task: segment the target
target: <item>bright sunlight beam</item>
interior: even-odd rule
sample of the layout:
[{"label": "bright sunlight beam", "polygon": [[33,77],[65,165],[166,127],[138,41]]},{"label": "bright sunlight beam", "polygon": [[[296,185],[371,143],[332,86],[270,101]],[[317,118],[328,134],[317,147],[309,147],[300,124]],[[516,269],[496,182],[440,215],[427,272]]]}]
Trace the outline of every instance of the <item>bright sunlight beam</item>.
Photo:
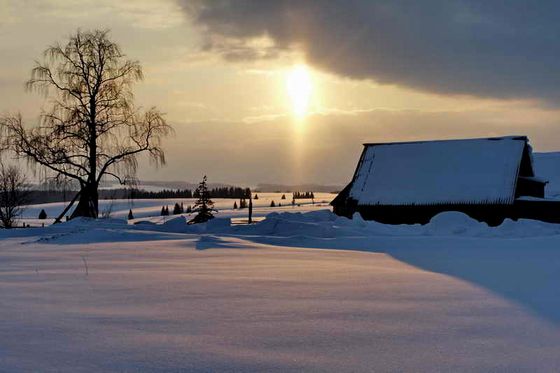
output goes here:
[{"label": "bright sunlight beam", "polygon": [[307,115],[312,91],[312,81],[310,72],[306,65],[299,64],[293,67],[291,70],[287,72],[286,79],[286,87],[287,93],[292,103],[293,113],[297,119],[302,119]]}]

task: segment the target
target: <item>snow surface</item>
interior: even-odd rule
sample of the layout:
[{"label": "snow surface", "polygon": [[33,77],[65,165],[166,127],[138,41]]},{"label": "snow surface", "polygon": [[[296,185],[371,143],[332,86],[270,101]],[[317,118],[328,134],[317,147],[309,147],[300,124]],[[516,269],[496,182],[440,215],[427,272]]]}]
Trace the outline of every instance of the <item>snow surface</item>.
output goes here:
[{"label": "snow surface", "polygon": [[171,217],[162,224],[148,217],[129,225],[123,219],[76,220],[48,227],[0,231],[0,372],[39,371],[43,372],[204,371],[427,371],[558,371],[560,367],[560,288],[557,284],[560,271],[560,225],[524,220],[491,228],[460,213],[441,213],[425,226],[395,226],[338,217],[326,209],[302,213],[272,213],[255,225],[230,225],[230,217],[216,218],[207,224],[187,226],[185,216]]},{"label": "snow surface", "polygon": [[[124,199],[102,200],[99,203],[100,214],[111,210],[110,216],[114,218],[126,218],[131,208],[135,219],[153,217],[153,221],[161,222],[170,218],[159,217],[162,206],[168,206],[171,212],[175,203],[183,203],[184,207],[194,204],[195,199],[171,198],[173,199],[136,199],[132,200]],[[331,193],[315,193],[315,204],[309,199],[296,199],[296,206],[291,205],[292,193],[257,193],[259,198],[253,201],[254,210],[252,215],[257,219],[261,218],[272,211],[307,211],[311,208],[326,207],[336,195]],[[23,212],[23,222],[32,226],[39,226],[46,221],[37,220],[40,210],[45,209],[49,218],[45,223],[50,224],[54,218],[62,212],[67,204],[62,202],[30,205]],[[218,210],[217,217],[246,218],[248,213],[247,209],[233,210],[234,201],[239,205],[239,200],[233,199],[213,199],[215,206]],[[273,208],[269,207],[273,200],[278,207]],[[280,199],[285,194],[286,200]]]},{"label": "snow surface", "polygon": [[350,197],[354,198],[361,205],[377,205],[439,204],[454,203],[512,203],[515,197],[515,188],[518,169],[526,141],[517,137],[507,137],[498,139],[476,139],[366,145],[362,162],[358,169],[350,191]]}]

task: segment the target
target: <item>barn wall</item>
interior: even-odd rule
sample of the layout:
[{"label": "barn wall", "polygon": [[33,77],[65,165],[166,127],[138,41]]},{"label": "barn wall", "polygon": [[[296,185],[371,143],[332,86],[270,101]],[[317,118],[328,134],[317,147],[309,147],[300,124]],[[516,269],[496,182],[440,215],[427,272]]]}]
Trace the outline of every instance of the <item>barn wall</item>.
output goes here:
[{"label": "barn wall", "polygon": [[539,220],[552,223],[560,223],[560,201],[534,201],[516,200],[514,207],[514,219],[522,218]]},{"label": "barn wall", "polygon": [[513,210],[512,205],[443,205],[421,206],[412,206],[358,206],[356,211],[360,213],[365,220],[373,220],[387,224],[426,224],[436,215],[442,212],[451,211],[456,211],[464,213],[477,220],[485,222],[491,226],[495,226],[501,224],[505,218],[512,216]]},{"label": "barn wall", "polygon": [[546,183],[539,181],[521,178],[519,178],[516,190],[516,197],[525,196],[531,196],[539,198],[544,198],[545,194],[545,187]]},{"label": "barn wall", "polygon": [[491,226],[496,226],[502,223],[504,219],[508,218],[516,220],[522,218],[539,220],[554,223],[560,223],[560,201],[517,201],[512,205],[444,205],[422,206],[359,206],[351,200],[350,203],[335,205],[333,211],[337,214],[342,216],[351,217],[355,212],[359,212],[365,220],[373,220],[387,224],[426,224],[436,215],[442,212],[451,211],[456,211],[464,213],[477,220],[486,223]]}]

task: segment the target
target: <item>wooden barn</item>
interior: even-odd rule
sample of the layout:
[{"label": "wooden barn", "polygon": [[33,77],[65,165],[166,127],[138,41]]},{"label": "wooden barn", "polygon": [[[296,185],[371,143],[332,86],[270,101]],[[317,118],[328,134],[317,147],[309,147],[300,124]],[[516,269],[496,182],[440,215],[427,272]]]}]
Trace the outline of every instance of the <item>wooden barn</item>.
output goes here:
[{"label": "wooden barn", "polygon": [[433,216],[443,211],[458,211],[491,225],[498,225],[506,218],[517,219],[521,218],[536,219],[549,222],[560,222],[560,201],[544,198],[546,181],[538,178],[533,169],[532,151],[526,136],[510,136],[492,138],[364,144],[364,148],[352,180],[331,203],[336,214],[349,217],[358,212],[366,219],[392,224],[428,223]]}]

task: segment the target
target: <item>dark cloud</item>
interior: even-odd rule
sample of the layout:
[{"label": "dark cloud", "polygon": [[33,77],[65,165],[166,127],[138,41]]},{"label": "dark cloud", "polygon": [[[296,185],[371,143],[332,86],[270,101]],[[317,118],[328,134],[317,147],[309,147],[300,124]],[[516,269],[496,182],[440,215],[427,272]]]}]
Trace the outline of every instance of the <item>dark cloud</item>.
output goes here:
[{"label": "dark cloud", "polygon": [[[392,0],[383,1],[367,0],[229,0],[204,1],[180,0],[193,20],[206,28],[208,39],[218,38],[219,51],[227,57],[228,51],[223,44],[229,40],[240,51],[239,42],[267,34],[274,42],[278,50],[300,47],[311,64],[340,75],[360,79],[371,79],[383,83],[397,84],[431,92],[466,94],[481,96],[511,98],[535,98],[553,102],[560,97],[559,59],[560,55],[560,1],[471,1],[449,0],[434,1]],[[259,53],[241,49],[242,53],[234,53],[237,59],[258,57]]]}]

